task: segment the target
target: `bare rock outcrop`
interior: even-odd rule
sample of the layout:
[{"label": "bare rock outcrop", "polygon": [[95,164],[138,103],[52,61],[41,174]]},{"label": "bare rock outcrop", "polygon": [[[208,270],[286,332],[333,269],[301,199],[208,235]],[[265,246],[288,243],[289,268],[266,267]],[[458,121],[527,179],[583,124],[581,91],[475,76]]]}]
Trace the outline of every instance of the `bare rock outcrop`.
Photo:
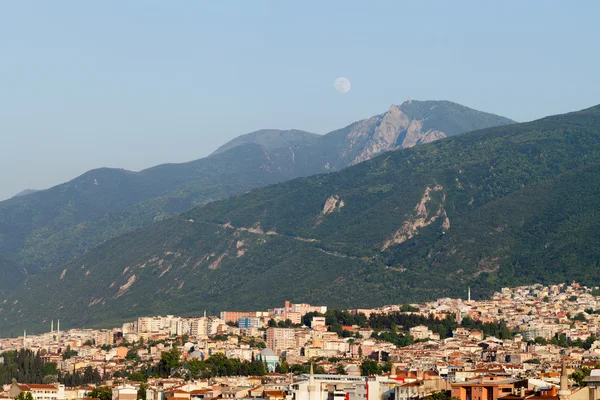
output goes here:
[{"label": "bare rock outcrop", "polygon": [[[426,188],[419,202],[414,209],[415,215],[409,217],[395,233],[391,238],[383,243],[381,250],[384,251],[393,245],[400,244],[418,235],[420,229],[430,225],[440,217],[442,221],[442,228],[447,231],[450,227],[450,221],[444,208],[445,198],[445,194],[441,185],[435,185],[433,188],[429,187]],[[432,192],[442,192],[441,200],[436,206],[432,200]]]},{"label": "bare rock outcrop", "polygon": [[336,196],[330,196],[326,201],[322,210],[321,215],[327,215],[340,210],[345,205],[343,200],[340,200],[339,195],[334,195]]}]

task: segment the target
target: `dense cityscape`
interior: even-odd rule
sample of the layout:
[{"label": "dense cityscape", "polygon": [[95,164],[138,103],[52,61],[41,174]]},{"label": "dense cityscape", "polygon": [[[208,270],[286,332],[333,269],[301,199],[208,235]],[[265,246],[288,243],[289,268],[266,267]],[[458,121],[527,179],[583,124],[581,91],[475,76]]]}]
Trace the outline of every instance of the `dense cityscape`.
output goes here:
[{"label": "dense cityscape", "polygon": [[330,1],[8,1],[0,2],[1,51],[0,100],[0,400],[600,400],[600,89],[598,48],[600,3],[532,0],[516,2]]},{"label": "dense cityscape", "polygon": [[[60,321],[50,320],[48,333],[0,339],[0,378],[4,384],[1,398],[21,399],[29,393],[37,400],[69,400],[87,397],[130,400],[141,398],[148,400],[230,398],[303,399],[327,399],[334,396],[388,400],[431,397],[435,398],[486,399],[504,394],[507,399],[560,397],[561,376],[568,376],[569,397],[588,399],[591,386],[581,389],[595,378],[594,368],[600,357],[600,340],[596,340],[600,317],[600,290],[573,283],[548,286],[534,285],[503,289],[488,300],[470,300],[470,289],[464,299],[444,298],[421,304],[392,305],[373,309],[334,310],[323,306],[285,302],[283,307],[251,312],[224,311],[218,316],[181,317],[172,315],[142,317],[113,329],[72,329],[61,331]],[[477,398],[474,387],[485,389],[489,394]]]}]

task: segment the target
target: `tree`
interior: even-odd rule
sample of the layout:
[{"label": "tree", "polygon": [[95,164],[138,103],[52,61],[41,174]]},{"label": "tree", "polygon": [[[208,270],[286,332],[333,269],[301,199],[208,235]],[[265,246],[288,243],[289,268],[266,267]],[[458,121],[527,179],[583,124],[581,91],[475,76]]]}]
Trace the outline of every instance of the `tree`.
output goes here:
[{"label": "tree", "polygon": [[159,362],[158,366],[159,374],[164,377],[167,377],[171,375],[172,371],[180,366],[180,360],[181,354],[179,350],[174,346],[171,350],[162,352],[161,356],[161,360]]},{"label": "tree", "polygon": [[139,360],[139,357],[135,348],[132,348],[128,350],[125,358],[128,360]]},{"label": "tree", "polygon": [[360,368],[362,377],[363,376],[368,376],[377,375],[381,373],[381,368],[377,362],[373,360],[364,360],[361,365]]},{"label": "tree", "polygon": [[417,312],[420,310],[416,307],[412,306],[409,304],[402,304],[400,308],[400,312]]},{"label": "tree", "polygon": [[137,392],[137,400],[146,400],[146,391],[149,387],[150,386],[146,383],[141,383]]},{"label": "tree", "polygon": [[287,374],[289,371],[289,363],[288,365],[287,361],[282,361],[281,363],[276,366],[275,372],[283,374]]},{"label": "tree", "polygon": [[536,337],[534,341],[536,344],[545,345],[549,342],[543,337],[539,336],[537,337]]},{"label": "tree", "polygon": [[572,321],[580,321],[585,322],[586,320],[586,318],[584,314],[580,312],[581,313],[576,314],[572,319],[574,320]]},{"label": "tree", "polygon": [[54,375],[46,375],[42,380],[43,383],[46,384],[53,384],[57,382],[57,377]]},{"label": "tree", "polygon": [[93,389],[89,392],[88,397],[92,398],[96,398],[100,400],[112,400],[112,389],[109,387],[105,386],[101,386]]},{"label": "tree", "polygon": [[147,374],[141,371],[134,371],[136,372],[132,372],[129,376],[129,378],[131,381],[140,382],[147,382],[148,377]]},{"label": "tree", "polygon": [[312,318],[316,316],[322,316],[324,315],[318,312],[307,312],[302,318],[302,322],[305,326],[310,327],[312,327]]},{"label": "tree", "polygon": [[16,400],[34,400],[31,392],[22,392],[24,391],[20,392],[16,398]]},{"label": "tree", "polygon": [[345,368],[340,362],[336,367],[336,374],[342,375],[346,375],[347,373]]},{"label": "tree", "polygon": [[186,367],[190,373],[192,379],[197,379],[201,378],[201,375],[202,371],[206,368],[205,363],[201,361],[198,359],[192,359],[187,362]]},{"label": "tree", "polygon": [[76,351],[72,350],[70,345],[67,345],[66,351],[64,352],[62,356],[63,360],[66,360],[72,358],[72,357],[77,355],[79,353]]},{"label": "tree", "polygon": [[584,385],[583,379],[588,376],[589,376],[591,372],[591,368],[585,367],[584,368],[576,370],[576,371],[572,373],[570,377],[576,382],[578,386],[583,387]]},{"label": "tree", "polygon": [[429,400],[450,400],[451,398],[448,391],[439,391],[432,393],[429,398],[431,399]]},{"label": "tree", "polygon": [[382,371],[388,373],[392,370],[393,366],[393,364],[389,361],[382,366]]},{"label": "tree", "polygon": [[0,356],[5,360],[0,365],[0,385],[11,383],[13,378],[20,382],[34,383],[39,384],[43,383],[44,376],[49,375],[57,375],[56,363],[44,363],[41,357],[41,352],[37,352],[27,349],[22,349],[18,351],[5,351]]}]

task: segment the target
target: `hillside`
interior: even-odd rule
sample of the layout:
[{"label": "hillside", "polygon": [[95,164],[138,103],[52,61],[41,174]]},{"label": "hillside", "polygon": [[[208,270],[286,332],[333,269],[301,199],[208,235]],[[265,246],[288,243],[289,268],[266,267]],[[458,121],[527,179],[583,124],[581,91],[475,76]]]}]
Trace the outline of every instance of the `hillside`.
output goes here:
[{"label": "hillside", "polygon": [[266,129],[239,136],[218,148],[213,154],[219,154],[238,146],[249,143],[254,143],[260,145],[269,151],[284,147],[297,146],[301,146],[309,144],[316,140],[320,136],[315,134],[298,130],[286,130]]},{"label": "hillside", "polygon": [[67,183],[20,198],[14,198],[0,203],[0,251],[17,259],[34,273],[63,263],[83,253],[108,239],[136,228],[184,211],[201,204],[255,188],[295,177],[294,171],[287,168],[283,159],[281,164],[274,163],[259,145],[248,144],[216,156],[182,164],[166,164],[138,172],[106,168],[93,170]]},{"label": "hillside", "polygon": [[161,165],[138,172],[105,168],[90,171],[71,181],[46,190],[0,202],[0,254],[24,266],[33,274],[62,264],[119,235],[188,210],[193,207],[266,185],[313,174],[337,170],[370,158],[381,152],[414,145],[474,129],[511,123],[511,120],[467,108],[451,102],[415,101],[399,106],[392,106],[388,112],[353,124],[343,129],[321,136],[295,130],[286,131],[264,130],[241,136],[226,144],[209,157],[186,163]]},{"label": "hillside", "polygon": [[17,197],[24,196],[37,192],[39,190],[31,189],[26,189],[14,195],[13,197]]},{"label": "hillside", "polygon": [[6,295],[25,278],[26,274],[22,267],[21,267],[12,261],[0,256],[0,295]]},{"label": "hillside", "polygon": [[287,299],[299,302],[324,303],[333,307],[362,307],[463,295],[470,284],[475,297],[485,295],[502,286],[536,282],[545,283],[576,279],[586,284],[599,284],[600,246],[595,239],[600,223],[600,106],[581,111],[531,122],[482,130],[383,155],[335,173],[307,177],[273,185],[199,207],[187,213],[116,238],[72,262],[28,280],[6,299],[0,314],[0,325],[5,332],[39,328],[45,319],[60,318],[66,326],[104,325],[146,314],[174,313],[196,314],[205,309],[215,312],[225,309],[262,309]]}]

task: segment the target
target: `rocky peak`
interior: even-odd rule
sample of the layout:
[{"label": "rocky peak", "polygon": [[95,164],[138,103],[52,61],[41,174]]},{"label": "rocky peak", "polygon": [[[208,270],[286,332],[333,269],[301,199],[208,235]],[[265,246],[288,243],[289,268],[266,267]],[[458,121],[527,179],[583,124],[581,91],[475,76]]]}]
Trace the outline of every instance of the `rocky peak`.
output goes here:
[{"label": "rocky peak", "polygon": [[354,159],[353,164],[361,162],[371,158],[380,152],[395,149],[399,136],[404,133],[410,124],[410,120],[406,114],[397,105],[393,104],[388,111],[382,117],[381,121],[374,131],[369,141],[365,146],[363,151]]}]

